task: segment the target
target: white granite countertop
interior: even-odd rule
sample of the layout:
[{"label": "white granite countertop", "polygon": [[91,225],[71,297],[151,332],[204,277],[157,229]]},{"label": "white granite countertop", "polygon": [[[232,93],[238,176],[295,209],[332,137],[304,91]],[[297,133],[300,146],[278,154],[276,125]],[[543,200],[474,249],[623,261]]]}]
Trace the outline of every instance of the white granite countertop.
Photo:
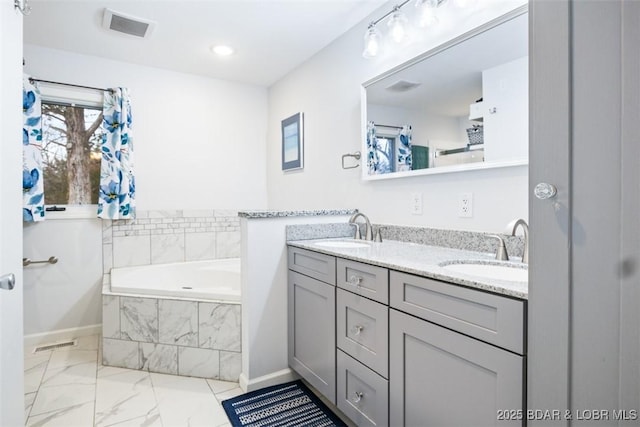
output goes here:
[{"label": "white granite countertop", "polygon": [[316,242],[338,241],[365,242],[361,240],[347,239],[316,239],[310,240],[287,241],[288,245],[365,263],[388,268],[399,271],[465,286],[525,300],[528,298],[528,283],[475,276],[464,274],[447,269],[439,265],[451,261],[471,261],[478,264],[509,264],[516,268],[527,268],[526,264],[516,261],[495,261],[494,254],[469,251],[388,240],[381,243],[367,242],[367,247],[359,248],[352,248],[317,246]]}]

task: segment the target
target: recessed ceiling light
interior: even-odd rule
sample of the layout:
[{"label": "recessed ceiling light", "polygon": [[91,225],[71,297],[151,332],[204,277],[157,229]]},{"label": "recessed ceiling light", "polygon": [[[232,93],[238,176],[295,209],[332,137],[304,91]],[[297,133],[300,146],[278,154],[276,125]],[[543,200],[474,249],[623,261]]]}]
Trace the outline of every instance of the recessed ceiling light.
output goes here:
[{"label": "recessed ceiling light", "polygon": [[211,50],[216,54],[220,56],[228,56],[234,53],[234,49],[229,46],[223,45],[215,45],[211,47]]}]

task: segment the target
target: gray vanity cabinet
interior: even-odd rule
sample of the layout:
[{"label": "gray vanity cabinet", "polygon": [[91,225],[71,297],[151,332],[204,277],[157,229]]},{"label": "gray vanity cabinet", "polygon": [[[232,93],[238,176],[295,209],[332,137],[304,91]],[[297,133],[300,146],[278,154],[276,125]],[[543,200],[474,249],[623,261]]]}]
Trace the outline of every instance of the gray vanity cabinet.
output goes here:
[{"label": "gray vanity cabinet", "polygon": [[331,265],[333,261],[333,283],[335,283],[335,258],[290,247],[289,252],[288,297],[288,365],[331,402],[336,404],[336,372],[335,301],[335,285],[318,280],[293,270],[294,268],[312,273],[316,276],[331,281]]},{"label": "gray vanity cabinet", "polygon": [[[474,426],[519,425],[522,421],[500,421],[500,411],[514,410],[508,414],[515,414],[523,410],[523,357],[428,322],[391,309],[390,318],[390,426],[450,426],[454,427]],[[518,418],[517,414],[509,417]]]}]

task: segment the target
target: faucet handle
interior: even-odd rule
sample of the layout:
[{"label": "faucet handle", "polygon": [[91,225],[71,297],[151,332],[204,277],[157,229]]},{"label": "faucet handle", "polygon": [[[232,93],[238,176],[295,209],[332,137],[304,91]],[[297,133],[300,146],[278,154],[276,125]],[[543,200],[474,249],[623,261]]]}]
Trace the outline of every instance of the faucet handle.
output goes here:
[{"label": "faucet handle", "polygon": [[382,238],[381,231],[386,227],[377,227],[377,229],[375,235],[374,241],[377,242],[382,242]]},{"label": "faucet handle", "polygon": [[496,251],[495,259],[507,261],[509,258],[506,247],[504,239],[501,236],[497,235],[490,235],[487,237],[490,237],[497,238],[499,242],[498,247]]}]

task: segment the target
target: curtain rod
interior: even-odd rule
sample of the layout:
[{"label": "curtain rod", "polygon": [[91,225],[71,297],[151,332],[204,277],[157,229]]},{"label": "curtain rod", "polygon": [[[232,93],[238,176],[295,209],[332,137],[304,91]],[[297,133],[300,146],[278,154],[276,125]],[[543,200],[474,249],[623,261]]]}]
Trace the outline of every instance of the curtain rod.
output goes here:
[{"label": "curtain rod", "polygon": [[68,86],[86,89],[101,91],[105,91],[112,92],[112,90],[111,89],[107,89],[88,86],[79,85],[53,81],[38,79],[30,77],[29,80],[32,84],[35,82],[47,83],[52,84]]}]

